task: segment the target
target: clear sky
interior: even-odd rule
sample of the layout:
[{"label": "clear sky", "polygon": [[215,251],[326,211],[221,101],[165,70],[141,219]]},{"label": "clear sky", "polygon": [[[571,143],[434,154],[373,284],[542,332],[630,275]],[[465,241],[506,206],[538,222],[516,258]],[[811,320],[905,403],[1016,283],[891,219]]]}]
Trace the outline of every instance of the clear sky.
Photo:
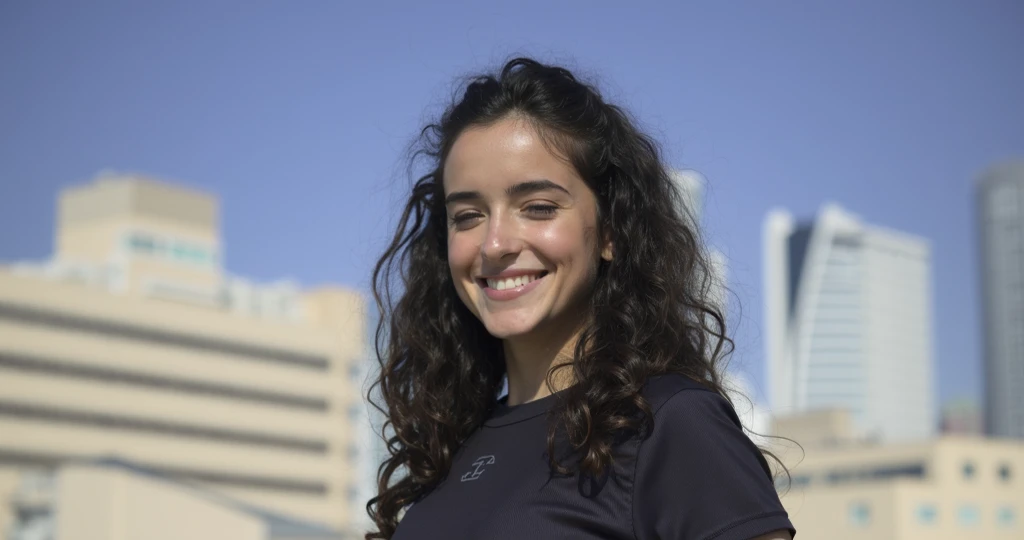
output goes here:
[{"label": "clear sky", "polygon": [[0,2],[0,260],[43,259],[51,253],[55,194],[61,187],[83,182],[103,168],[146,173],[216,193],[221,199],[227,270],[264,281],[290,277],[304,284],[339,283],[367,289],[369,272],[408,184],[401,155],[419,127],[451,97],[455,77],[494,66],[512,54],[523,53],[569,64],[598,84],[610,99],[626,106],[661,143],[671,166],[697,168],[709,178],[706,213],[708,238],[729,258],[731,284],[744,309],[732,318],[738,347],[732,362],[762,384],[761,222],[769,208],[782,207],[809,218],[823,202],[835,201],[870,222],[920,235],[931,241],[934,267],[935,350],[940,400],[981,396],[978,286],[972,190],[975,177],[991,163],[1024,154],[1024,3],[1014,0],[883,2],[757,1],[733,2],[565,2],[228,2]]}]

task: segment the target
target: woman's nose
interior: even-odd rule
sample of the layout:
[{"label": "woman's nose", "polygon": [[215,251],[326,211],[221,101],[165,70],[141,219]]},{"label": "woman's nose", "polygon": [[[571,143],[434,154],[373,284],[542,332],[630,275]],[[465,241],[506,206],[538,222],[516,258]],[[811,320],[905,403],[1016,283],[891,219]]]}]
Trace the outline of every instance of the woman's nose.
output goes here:
[{"label": "woman's nose", "polygon": [[494,215],[487,225],[488,229],[481,251],[484,258],[495,261],[520,251],[522,244],[517,226],[508,219],[501,215]]}]

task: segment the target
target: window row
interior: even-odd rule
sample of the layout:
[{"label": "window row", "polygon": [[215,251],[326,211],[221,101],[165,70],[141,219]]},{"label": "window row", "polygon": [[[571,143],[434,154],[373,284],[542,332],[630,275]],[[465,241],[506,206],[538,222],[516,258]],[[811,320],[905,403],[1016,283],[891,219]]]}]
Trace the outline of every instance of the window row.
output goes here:
[{"label": "window row", "polygon": [[[973,528],[981,525],[983,518],[983,512],[978,505],[965,503],[956,508],[955,520],[958,525],[965,528]],[[850,504],[848,508],[848,521],[850,525],[858,527],[867,527],[871,525],[873,513],[871,503],[859,501]],[[933,503],[921,503],[914,510],[915,522],[921,525],[928,526],[939,524],[941,517],[937,505]],[[1009,505],[1002,505],[995,509],[992,516],[997,528],[1012,528],[1016,526],[1017,518],[1017,513],[1015,508]]]},{"label": "window row", "polygon": [[155,235],[138,232],[126,234],[125,245],[131,252],[146,255],[166,258],[176,261],[209,266],[217,264],[217,254],[213,249],[201,246],[194,243],[179,240],[162,238]]},{"label": "window row", "polygon": [[[996,472],[997,477],[1001,482],[1008,483],[1012,480],[1012,470],[1009,464],[1003,463],[998,465]],[[962,475],[965,480],[972,480],[977,477],[977,468],[973,461],[966,461],[962,467]]]},{"label": "window row", "polygon": [[[813,483],[820,483],[828,485],[857,483],[891,479],[900,477],[907,478],[924,478],[927,472],[924,462],[913,462],[911,463],[900,463],[870,468],[838,469],[825,472],[821,474],[795,474],[789,480],[788,487],[797,489],[806,487]],[[782,478],[778,487],[783,490],[787,487],[786,479]]]}]

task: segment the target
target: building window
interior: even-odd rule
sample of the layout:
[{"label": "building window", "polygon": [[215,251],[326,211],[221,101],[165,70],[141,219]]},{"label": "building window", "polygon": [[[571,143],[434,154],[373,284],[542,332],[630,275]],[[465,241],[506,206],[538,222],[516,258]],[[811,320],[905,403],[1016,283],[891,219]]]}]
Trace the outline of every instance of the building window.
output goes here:
[{"label": "building window", "polygon": [[182,244],[175,244],[172,250],[173,257],[179,260],[187,260],[191,259],[192,255],[192,251],[189,247]]},{"label": "building window", "polygon": [[998,472],[999,477],[1001,481],[1006,482],[1010,482],[1012,475],[1011,470],[1009,464],[1004,463],[999,467]]},{"label": "building window", "polygon": [[157,248],[155,240],[147,236],[137,234],[131,236],[129,239],[129,247],[135,251],[145,253],[153,253]]},{"label": "building window", "polygon": [[854,502],[849,507],[848,517],[851,525],[861,527],[869,526],[871,519],[871,515],[870,508],[867,503],[859,502]]},{"label": "building window", "polygon": [[966,527],[976,527],[980,522],[980,513],[976,505],[963,505],[958,509],[957,516],[957,520],[960,525]]},{"label": "building window", "polygon": [[781,476],[775,480],[775,486],[777,491],[783,491],[789,489],[799,489],[806,488],[811,482],[811,475],[790,475],[789,477]]},{"label": "building window", "polygon": [[179,241],[162,237],[158,235],[139,232],[132,232],[127,234],[126,241],[128,249],[133,252],[154,256],[165,257],[177,261],[208,266],[217,262],[217,256],[214,250],[186,241]]},{"label": "building window", "polygon": [[935,505],[930,503],[924,503],[919,506],[917,510],[917,519],[919,523],[929,525],[936,524],[938,515]]},{"label": "building window", "polygon": [[0,306],[0,316],[17,320],[54,328],[73,330],[123,338],[184,348],[226,353],[247,360],[266,360],[301,366],[323,372],[329,370],[331,366],[329,360],[325,357],[284,349],[278,349],[249,344],[238,341],[230,341],[184,333],[171,332],[158,328],[70,315],[54,311],[23,307],[7,304]]},{"label": "building window", "polygon": [[828,472],[825,476],[825,482],[829,484],[858,483],[885,480],[902,477],[917,478],[924,478],[927,473],[924,463],[897,463],[872,468],[835,470]]},{"label": "building window", "polygon": [[192,379],[164,377],[124,370],[107,368],[99,365],[81,364],[26,355],[17,355],[0,352],[0,370],[14,369],[78,380],[83,380],[108,384],[119,384],[170,392],[204,395],[223,399],[242,400],[317,411],[326,411],[328,407],[327,400],[322,397],[279,393],[231,385],[225,385]]},{"label": "building window", "polygon": [[962,473],[965,480],[973,480],[975,473],[975,467],[972,461],[968,461],[963,464]]},{"label": "building window", "polygon": [[327,454],[329,447],[326,440],[294,437],[287,435],[272,434],[179,422],[173,422],[127,415],[85,412],[73,409],[0,402],[0,417],[11,417],[66,425],[70,424],[110,430],[145,433],[167,436],[195,438],[242,445],[275,447],[320,454]]},{"label": "building window", "polygon": [[1014,526],[1016,519],[1015,513],[1013,508],[1008,506],[1004,506],[997,509],[996,516],[996,521],[999,527],[1008,528]]}]

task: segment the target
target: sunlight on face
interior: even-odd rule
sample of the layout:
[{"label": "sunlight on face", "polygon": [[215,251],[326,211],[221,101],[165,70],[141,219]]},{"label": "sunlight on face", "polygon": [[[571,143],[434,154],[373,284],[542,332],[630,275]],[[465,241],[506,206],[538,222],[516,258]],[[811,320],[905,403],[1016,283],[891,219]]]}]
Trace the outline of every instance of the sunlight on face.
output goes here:
[{"label": "sunlight on face", "polygon": [[568,162],[549,151],[529,122],[512,117],[488,126],[469,129],[458,137],[446,161],[443,174],[448,217],[448,262],[458,295],[492,335],[502,339],[555,335],[578,326],[585,316],[585,302],[595,283],[601,251],[597,241],[597,202],[593,192]]}]

